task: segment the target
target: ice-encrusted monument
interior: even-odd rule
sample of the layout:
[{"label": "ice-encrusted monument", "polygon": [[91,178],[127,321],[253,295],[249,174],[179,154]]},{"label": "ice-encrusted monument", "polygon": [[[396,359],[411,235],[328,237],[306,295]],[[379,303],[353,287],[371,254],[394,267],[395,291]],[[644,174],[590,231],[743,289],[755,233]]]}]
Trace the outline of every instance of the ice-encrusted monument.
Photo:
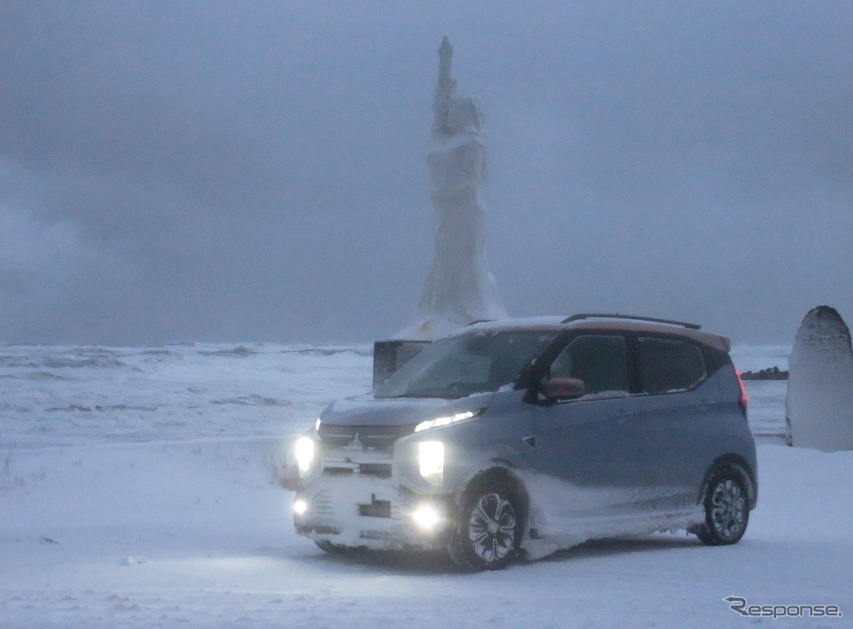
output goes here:
[{"label": "ice-encrusted monument", "polygon": [[853,351],[849,329],[837,311],[829,306],[818,306],[805,316],[797,333],[789,360],[789,375],[786,405],[788,440],[790,445],[813,448],[825,451],[853,450]]},{"label": "ice-encrusted monument", "polygon": [[499,296],[496,283],[487,266],[485,251],[486,227],[486,211],[479,195],[479,187],[486,178],[486,144],[482,129],[482,112],[474,98],[456,95],[456,82],[451,75],[452,46],[445,36],[438,51],[439,67],[433,105],[434,116],[431,135],[431,147],[427,159],[433,188],[431,197],[437,216],[434,259],[423,289],[418,310],[413,323],[396,334],[397,339],[432,340],[472,321],[498,319],[508,317]]}]

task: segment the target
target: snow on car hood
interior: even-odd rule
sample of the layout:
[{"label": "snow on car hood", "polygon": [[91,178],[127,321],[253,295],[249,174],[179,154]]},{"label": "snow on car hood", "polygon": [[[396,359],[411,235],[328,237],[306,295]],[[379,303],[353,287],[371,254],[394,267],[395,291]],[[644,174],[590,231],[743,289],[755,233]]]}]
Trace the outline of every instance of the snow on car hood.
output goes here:
[{"label": "snow on car hood", "polygon": [[335,401],[323,411],[320,417],[321,421],[330,425],[358,425],[399,426],[418,423],[427,419],[469,411],[474,411],[487,407],[495,394],[491,392],[476,394],[456,400],[449,400],[441,398],[377,398],[370,394],[353,397]]}]

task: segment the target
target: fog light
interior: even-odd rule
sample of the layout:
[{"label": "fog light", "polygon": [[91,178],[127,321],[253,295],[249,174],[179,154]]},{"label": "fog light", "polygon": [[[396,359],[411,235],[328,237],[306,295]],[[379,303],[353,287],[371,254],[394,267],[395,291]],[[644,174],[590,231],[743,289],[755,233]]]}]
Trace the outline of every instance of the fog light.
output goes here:
[{"label": "fog light", "polygon": [[425,531],[430,531],[435,529],[442,519],[440,514],[434,506],[429,504],[421,504],[412,512],[411,516],[415,524],[421,529]]},{"label": "fog light", "polygon": [[300,498],[295,500],[293,504],[293,513],[298,516],[302,516],[307,512],[308,508],[308,504],[305,500]]}]

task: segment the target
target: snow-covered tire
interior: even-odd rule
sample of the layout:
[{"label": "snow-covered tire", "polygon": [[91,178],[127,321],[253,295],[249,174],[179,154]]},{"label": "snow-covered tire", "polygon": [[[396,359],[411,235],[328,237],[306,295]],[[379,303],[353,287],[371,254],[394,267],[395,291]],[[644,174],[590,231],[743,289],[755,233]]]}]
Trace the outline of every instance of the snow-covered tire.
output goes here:
[{"label": "snow-covered tire", "polygon": [[704,499],[705,523],[694,531],[702,542],[708,545],[727,545],[737,543],[746,531],[749,519],[749,500],[747,490],[741,476],[728,467],[713,473],[708,484]]},{"label": "snow-covered tire", "polygon": [[515,559],[521,538],[523,518],[521,502],[515,494],[496,481],[488,481],[470,488],[462,499],[447,550],[452,560],[459,568],[470,571],[499,570],[504,568]]}]

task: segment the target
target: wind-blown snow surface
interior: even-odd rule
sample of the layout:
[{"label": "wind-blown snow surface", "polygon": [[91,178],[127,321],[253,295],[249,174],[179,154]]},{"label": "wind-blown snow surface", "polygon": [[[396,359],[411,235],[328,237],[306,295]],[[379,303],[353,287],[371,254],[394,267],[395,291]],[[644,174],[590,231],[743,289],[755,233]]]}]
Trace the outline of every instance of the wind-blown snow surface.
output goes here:
[{"label": "wind-blown snow surface", "polygon": [[[837,604],[844,617],[762,621],[773,626],[847,627],[853,617],[853,452],[827,453],[778,445],[778,437],[763,437],[759,450],[760,498],[744,540],[732,547],[708,548],[684,534],[591,543],[498,573],[459,574],[439,556],[359,555],[344,558],[327,555],[293,532],[290,513],[292,494],[274,482],[288,440],[309,426],[328,400],[368,389],[371,378],[370,348],[299,348],[267,345],[219,346],[192,345],[157,348],[0,347],[0,628],[27,627],[414,627],[751,626],[754,621],[732,612],[723,598],[737,595],[756,605]],[[784,387],[756,394],[748,382],[752,411],[768,436],[784,431]],[[732,353],[740,370],[785,365],[786,348],[740,347]]]}]

